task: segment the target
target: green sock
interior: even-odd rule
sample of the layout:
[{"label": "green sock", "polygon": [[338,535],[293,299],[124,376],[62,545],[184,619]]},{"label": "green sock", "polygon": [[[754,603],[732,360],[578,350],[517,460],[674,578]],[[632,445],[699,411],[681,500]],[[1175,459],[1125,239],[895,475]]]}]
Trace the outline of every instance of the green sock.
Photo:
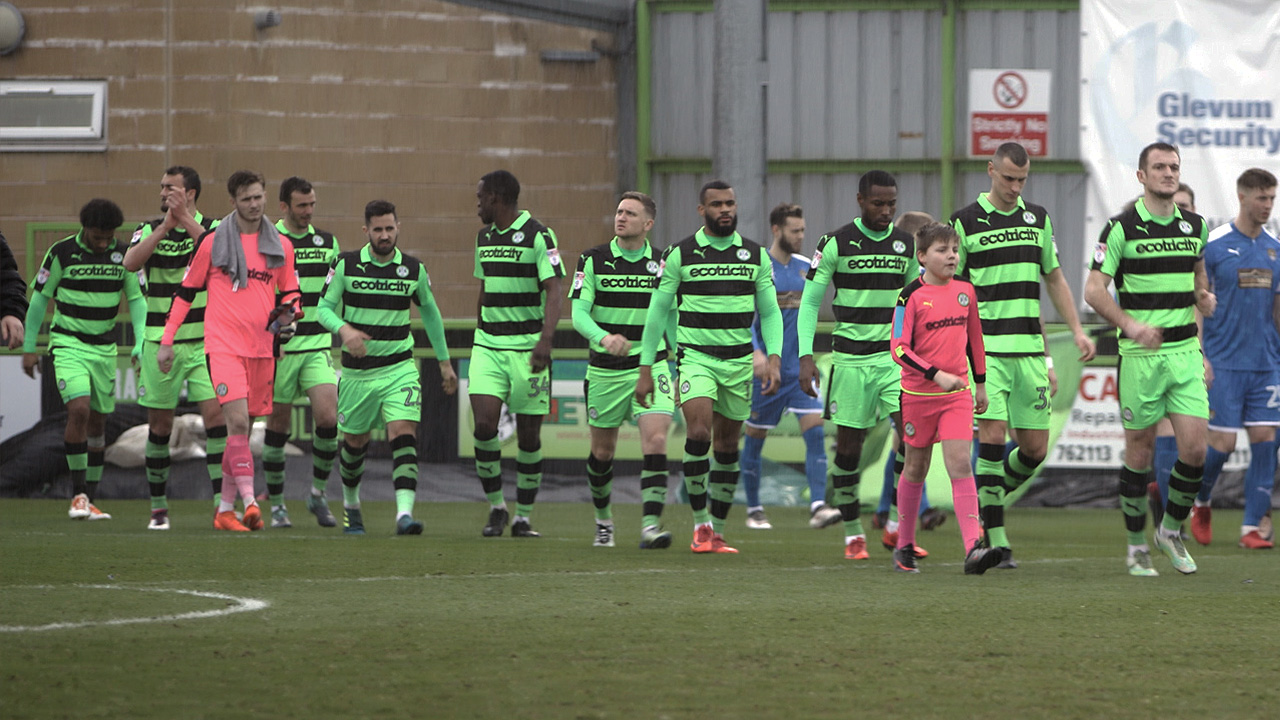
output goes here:
[{"label": "green sock", "polygon": [[348,486],[343,484],[343,499],[344,507],[351,508],[360,508],[360,502],[359,486]]},{"label": "green sock", "polygon": [[975,481],[978,499],[980,517],[990,545],[997,547],[1007,547],[1008,543],[1004,527],[1004,511],[1006,492],[1003,461],[1004,446],[994,443],[979,443],[979,457],[975,466]]},{"label": "green sock", "polygon": [[397,505],[397,515],[404,513],[411,514],[416,496],[417,477],[418,473],[416,439],[413,434],[404,434],[391,439],[390,443],[393,455],[393,469],[392,476]]},{"label": "green sock", "polygon": [[[1145,498],[1131,498],[1122,496],[1120,499],[1121,509],[1126,519],[1140,517],[1145,518],[1147,511],[1147,503]],[[1146,542],[1145,533],[1142,531],[1127,530],[1127,542],[1131,545],[1141,545]]]},{"label": "green sock", "polygon": [[708,475],[710,471],[710,442],[695,442],[686,440],[683,462],[686,492],[688,494],[695,524],[700,525],[710,522],[710,513],[707,507],[708,493]]},{"label": "green sock", "polygon": [[491,438],[483,440],[476,438],[474,440],[476,473],[481,483],[484,494],[493,507],[500,507],[505,505],[502,489],[501,464],[501,443],[496,435]]},{"label": "green sock", "polygon": [[1181,527],[1189,515],[1194,501],[1199,492],[1203,478],[1203,466],[1195,467],[1187,465],[1178,459],[1174,464],[1169,481],[1169,501],[1171,506],[1160,523],[1163,528],[1171,532],[1180,532]]},{"label": "green sock", "polygon": [[858,468],[858,460],[854,457],[837,454],[831,467],[830,484],[833,488],[833,500],[836,506],[841,512],[842,518],[851,518],[843,520],[844,535],[849,536],[866,534],[860,518],[860,499],[859,495],[860,475]]},{"label": "green sock", "polygon": [[221,491],[223,476],[222,463],[226,446],[227,436],[227,430],[225,425],[206,428],[206,468],[209,476],[214,497],[215,508],[220,505]]},{"label": "green sock", "polygon": [[596,520],[612,520],[611,494],[613,475],[613,465],[611,461],[599,461],[592,453],[587,460],[587,470],[589,487],[592,498]]},{"label": "green sock", "polygon": [[86,483],[86,470],[88,462],[87,449],[87,444],[83,442],[72,443],[64,441],[64,450],[73,485],[73,495],[88,494]]},{"label": "green sock", "polygon": [[665,454],[652,454],[644,456],[644,464],[641,476],[642,515],[642,527],[659,526],[662,512],[667,496],[667,458]]},{"label": "green sock", "polygon": [[100,446],[88,449],[86,455],[86,481],[89,487],[89,495],[91,499],[96,498],[98,484],[101,480],[104,468],[104,458],[105,452],[103,447]]},{"label": "green sock", "polygon": [[[724,483],[711,482],[709,486],[709,497],[712,503],[719,503],[732,504],[734,490],[735,486]],[[724,528],[728,517],[722,518],[715,513],[713,511],[710,515],[710,522],[715,533],[723,534]]]},{"label": "green sock", "polygon": [[362,478],[364,458],[367,447],[355,448],[344,442],[341,446],[340,453],[340,475],[343,481],[343,491],[344,507],[355,508],[360,507],[359,490],[359,484]]},{"label": "green sock", "polygon": [[167,482],[169,478],[171,462],[170,452],[168,444],[170,439],[168,435],[160,436],[149,432],[144,452],[145,456],[146,474],[150,488],[151,510],[167,509]]},{"label": "green sock", "polygon": [[728,453],[713,452],[709,476],[711,522],[715,533],[722,533],[732,504],[740,472],[739,454],[736,450]]},{"label": "green sock", "polygon": [[315,427],[313,434],[313,490],[317,491],[318,496],[324,497],[328,479],[337,454],[338,444],[336,427]]},{"label": "green sock", "polygon": [[900,519],[897,503],[896,493],[899,481],[905,465],[905,443],[900,441],[894,454],[893,479],[893,495],[892,493],[889,515],[889,522],[898,523]]},{"label": "green sock", "polygon": [[542,480],[542,453],[540,447],[533,450],[519,449],[517,455],[517,502],[516,515],[520,517],[529,518]]},{"label": "green sock", "polygon": [[1028,481],[1035,472],[1040,463],[1030,463],[1019,447],[1005,458],[1002,470],[1005,476],[1006,494],[1006,504],[1008,494],[1015,491]]},{"label": "green sock", "polygon": [[395,492],[397,511],[397,517],[406,514],[411,516],[414,506],[416,498],[416,491],[409,489],[397,489]]},{"label": "green sock", "polygon": [[1120,471],[1120,504],[1125,522],[1128,541],[1129,545],[1142,545],[1146,543],[1145,528],[1147,509],[1147,491],[1149,468],[1141,471],[1134,470],[1123,464]]},{"label": "green sock", "polygon": [[264,443],[262,453],[263,465],[270,504],[274,507],[284,505],[283,493],[285,477],[285,445],[289,437],[289,433],[266,430],[264,434]]}]

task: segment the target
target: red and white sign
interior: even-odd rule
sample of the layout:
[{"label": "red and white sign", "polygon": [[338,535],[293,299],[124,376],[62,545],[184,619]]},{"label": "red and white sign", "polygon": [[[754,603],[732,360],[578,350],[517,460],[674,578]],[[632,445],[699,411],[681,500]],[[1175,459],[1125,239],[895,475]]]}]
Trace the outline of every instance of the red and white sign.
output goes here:
[{"label": "red and white sign", "polygon": [[[1120,411],[1116,367],[1086,366],[1082,372],[1071,411],[1068,419],[1050,452],[1045,464],[1048,468],[1088,468],[1118,470],[1124,458],[1124,431]],[[1224,466],[1225,471],[1243,470],[1249,463],[1249,446],[1246,435],[1240,430],[1237,440],[1236,450]],[[1069,388],[1060,388],[1058,392],[1066,392]]]},{"label": "red and white sign", "polygon": [[1049,153],[1049,109],[1052,71],[1041,70],[1001,69],[973,69],[969,74],[970,139],[970,155],[976,157],[988,157],[1004,142],[1019,142],[1031,156],[1042,157]]}]

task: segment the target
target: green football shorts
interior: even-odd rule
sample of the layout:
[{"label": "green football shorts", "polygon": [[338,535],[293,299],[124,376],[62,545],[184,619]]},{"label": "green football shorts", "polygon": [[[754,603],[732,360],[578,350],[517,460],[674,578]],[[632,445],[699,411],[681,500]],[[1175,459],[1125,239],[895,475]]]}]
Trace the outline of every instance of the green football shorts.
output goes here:
[{"label": "green football shorts", "polygon": [[824,418],[831,420],[838,426],[867,429],[875,426],[879,420],[900,411],[901,373],[899,366],[886,356],[888,364],[843,365],[836,358],[827,388]]},{"label": "green football shorts", "polygon": [[1154,425],[1167,414],[1179,414],[1208,419],[1209,409],[1202,354],[1198,349],[1179,353],[1121,357],[1117,363],[1118,389],[1123,427],[1127,429],[1144,429]]},{"label": "green football shorts", "polygon": [[975,416],[977,420],[1007,421],[1009,427],[1017,429],[1049,430],[1052,408],[1046,361],[1043,356],[1002,357],[986,355],[987,368],[985,388],[989,403],[986,412]]},{"label": "green football shorts", "polygon": [[416,360],[406,360],[395,365],[377,372],[376,376],[365,379],[350,371],[344,372],[338,384],[338,427],[343,433],[363,434],[378,426],[395,421],[421,422],[422,413],[422,397],[420,375]]},{"label": "green football shorts", "polygon": [[91,409],[101,414],[109,414],[115,410],[115,390],[117,373],[115,353],[106,355],[80,351],[64,346],[51,348],[56,384],[64,403],[88,395]]},{"label": "green football shorts", "polygon": [[167,374],[160,371],[156,359],[159,343],[152,341],[144,341],[139,370],[138,405],[149,408],[167,410],[176,408],[179,403],[183,382],[187,384],[188,401],[198,403],[216,398],[210,377],[203,342],[186,342],[173,344],[174,358],[172,369]]},{"label": "green football shorts", "polygon": [[733,360],[723,360],[700,352],[683,349],[678,365],[680,399],[682,404],[691,399],[706,397],[713,400],[713,411],[731,420],[744,421],[750,416],[753,371],[751,355]]},{"label": "green football shorts", "polygon": [[469,395],[489,395],[502,399],[512,413],[519,415],[546,415],[550,412],[551,384],[550,366],[537,373],[532,372],[531,364],[532,351],[508,350],[498,350],[474,345],[469,366],[467,391]]},{"label": "green football shorts", "polygon": [[584,388],[590,426],[602,428],[618,428],[628,419],[651,413],[674,414],[674,384],[665,360],[651,366],[654,389],[650,407],[646,408],[635,399],[634,394],[639,375],[639,369],[625,370],[603,370],[593,367],[588,368]]},{"label": "green football shorts", "polygon": [[306,397],[307,391],[316,386],[337,383],[337,377],[333,365],[331,353],[327,350],[318,350],[284,355],[276,360],[276,369],[273,402],[283,404],[296,404]]}]

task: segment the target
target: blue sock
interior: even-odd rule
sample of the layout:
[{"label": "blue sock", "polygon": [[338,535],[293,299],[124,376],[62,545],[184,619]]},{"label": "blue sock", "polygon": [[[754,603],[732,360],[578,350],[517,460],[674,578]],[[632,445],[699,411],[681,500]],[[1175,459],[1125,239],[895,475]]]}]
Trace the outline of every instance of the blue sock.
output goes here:
[{"label": "blue sock", "polygon": [[976,466],[979,454],[980,439],[975,437],[973,440],[971,448],[971,453],[970,462],[972,468],[976,476]]},{"label": "blue sock", "polygon": [[878,513],[888,513],[895,490],[894,481],[895,450],[890,448],[883,470],[883,481],[882,490],[877,508]]},{"label": "blue sock", "polygon": [[1168,504],[1168,497],[1169,477],[1177,457],[1177,445],[1175,436],[1157,436],[1155,441],[1154,460],[1154,471],[1157,483],[1160,489],[1161,497],[1161,508]]},{"label": "blue sock", "polygon": [[746,434],[740,460],[740,471],[741,479],[746,495],[748,508],[760,506],[759,494],[761,470],[761,455],[764,442],[764,438],[755,438]]},{"label": "blue sock", "polygon": [[810,491],[810,504],[824,500],[826,492],[826,478],[828,470],[828,462],[824,445],[824,426],[820,424],[803,432],[806,450],[805,470]]},{"label": "blue sock", "polygon": [[1229,459],[1230,455],[1219,451],[1211,446],[1207,446],[1205,461],[1203,481],[1197,499],[1205,503],[1210,500],[1212,491],[1219,477],[1224,464]]},{"label": "blue sock", "polygon": [[1277,442],[1273,440],[1265,442],[1254,443],[1250,445],[1252,456],[1244,478],[1244,518],[1242,524],[1248,526],[1257,526],[1265,514],[1270,508],[1277,462]]}]

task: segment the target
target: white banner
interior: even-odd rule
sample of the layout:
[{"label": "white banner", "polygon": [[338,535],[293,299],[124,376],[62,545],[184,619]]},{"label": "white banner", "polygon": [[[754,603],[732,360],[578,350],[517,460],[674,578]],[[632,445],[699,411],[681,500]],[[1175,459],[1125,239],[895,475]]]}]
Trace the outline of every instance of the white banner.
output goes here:
[{"label": "white banner", "polygon": [[[1095,241],[1108,219],[1143,191],[1135,176],[1140,149],[1153,142],[1165,142],[1180,148],[1182,181],[1194,189],[1197,212],[1206,217],[1211,228],[1233,219],[1239,210],[1234,181],[1248,167],[1262,167],[1280,176],[1280,45],[1280,2],[1267,0],[1081,0],[1081,152],[1089,174],[1085,231],[1087,244]],[[1280,227],[1274,214],[1268,226],[1275,233]]]}]

